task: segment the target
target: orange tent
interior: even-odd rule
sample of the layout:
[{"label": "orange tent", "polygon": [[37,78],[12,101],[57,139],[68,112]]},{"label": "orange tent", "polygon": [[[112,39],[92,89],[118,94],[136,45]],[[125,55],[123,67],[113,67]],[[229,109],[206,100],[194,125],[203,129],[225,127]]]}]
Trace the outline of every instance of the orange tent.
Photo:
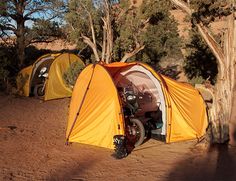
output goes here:
[{"label": "orange tent", "polygon": [[72,89],[66,85],[66,84],[63,78],[63,75],[67,70],[72,63],[77,62],[84,66],[83,62],[79,57],[74,54],[68,53],[60,53],[56,54],[47,54],[42,56],[35,61],[34,64],[29,66],[25,68],[20,71],[17,77],[17,88],[20,95],[27,96],[31,96],[29,95],[34,93],[34,89],[40,81],[38,77],[41,68],[43,67],[47,67],[48,71],[48,78],[46,82],[46,84],[44,100],[48,100],[67,97],[70,97],[72,93]]},{"label": "orange tent", "polygon": [[66,137],[68,142],[76,142],[110,148],[114,148],[113,141],[113,136],[118,135],[125,135],[125,122],[119,96],[117,91],[117,87],[126,85],[131,82],[136,87],[139,92],[143,93],[147,91],[152,95],[153,99],[143,104],[143,109],[145,106],[154,107],[159,107],[162,112],[162,119],[163,125],[159,134],[164,135],[167,143],[184,140],[194,139],[202,137],[205,133],[208,124],[207,120],[206,107],[204,101],[199,93],[195,88],[188,84],[178,82],[155,72],[151,67],[145,64],[136,62],[134,63],[122,63],[103,64],[93,64],[89,65],[82,71],[77,80],[73,91],[69,111],[68,123]]}]

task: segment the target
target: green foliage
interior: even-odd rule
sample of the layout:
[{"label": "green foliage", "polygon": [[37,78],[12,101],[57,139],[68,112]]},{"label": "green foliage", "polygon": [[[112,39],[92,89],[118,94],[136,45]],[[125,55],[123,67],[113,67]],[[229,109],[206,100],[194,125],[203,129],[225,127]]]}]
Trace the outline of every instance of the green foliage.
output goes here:
[{"label": "green foliage", "polygon": [[81,38],[81,34],[85,35],[86,36],[91,37],[91,29],[89,23],[89,17],[88,13],[89,11],[93,20],[93,21],[96,34],[96,38],[97,40],[101,40],[102,36],[102,22],[101,18],[103,13],[101,8],[95,8],[93,1],[89,0],[82,0],[84,1],[78,0],[72,0],[69,2],[69,6],[68,8],[69,10],[65,18],[69,26],[68,29],[69,27],[70,32],[68,32],[67,36],[72,42],[77,43],[78,49],[82,49],[86,46],[83,42]]},{"label": "green foliage", "polygon": [[210,80],[213,85],[215,83],[217,74],[218,73],[217,66],[216,58],[215,57],[210,50],[207,45],[202,39],[199,34],[192,32],[191,37],[191,41],[190,43],[186,45],[187,50],[189,54],[186,58],[184,68],[186,74],[188,78],[194,82],[200,81],[208,79]]},{"label": "green foliage", "polygon": [[20,73],[16,78],[17,84],[18,94],[20,95],[24,95],[24,87],[26,83],[29,78],[29,74],[26,74],[24,75]]},{"label": "green foliage", "polygon": [[[37,26],[41,23],[41,28],[42,30],[43,26],[50,32],[54,29],[48,29],[53,27],[51,26],[47,26],[50,24],[55,26],[56,25],[56,21],[59,23],[60,18],[66,10],[65,5],[66,1],[62,0],[37,0],[39,1],[31,0],[24,0],[17,2],[19,1],[11,0],[2,0],[1,4],[0,13],[0,20],[1,26],[0,31],[9,34],[10,32],[14,34],[18,37],[20,33],[16,31],[20,29],[24,32],[26,40],[31,30],[31,29],[27,22],[33,26]],[[56,33],[58,32],[53,32]]]},{"label": "green foliage", "polygon": [[200,76],[196,77],[194,77],[188,81],[191,85],[195,86],[195,84],[203,84],[205,81],[205,79],[204,79]]},{"label": "green foliage", "polygon": [[5,53],[1,51],[0,52],[0,81],[2,81],[6,80],[7,76],[8,78],[9,72],[7,69],[7,65],[8,67],[10,63],[5,55]]},{"label": "green foliage", "polygon": [[[187,75],[189,79],[194,79],[200,77],[205,80],[206,80],[208,77],[212,84],[216,84],[216,77],[218,72],[216,59],[211,51],[206,44],[202,39],[200,35],[192,32],[191,39],[191,43],[186,46],[189,54],[186,59],[184,68]],[[216,0],[191,0],[190,3],[191,7],[194,11],[191,18],[193,26],[194,25],[201,22],[206,28],[211,23],[218,19],[219,19],[232,13],[235,9],[232,4],[228,1]],[[221,39],[215,36],[215,40],[219,43]]]},{"label": "green foliage", "polygon": [[232,7],[227,1],[217,0],[191,0],[190,2],[191,6],[195,11],[192,16],[192,21],[193,23],[197,23],[201,22],[205,25],[207,25],[212,22],[217,18],[222,18],[220,17],[226,16],[232,13]]},{"label": "green foliage", "polygon": [[53,21],[53,22],[47,20],[42,19],[35,21],[35,22],[30,30],[29,29],[28,37],[31,41],[32,42],[46,42],[52,40],[52,38],[61,38],[64,36],[64,32],[63,32],[61,27],[60,27],[58,22]]},{"label": "green foliage", "polygon": [[79,62],[73,62],[65,73],[64,72],[63,78],[66,83],[66,84],[68,87],[72,87],[74,86],[76,81],[78,77],[78,76],[83,69],[84,67],[84,65]]},{"label": "green foliage", "polygon": [[[10,84],[11,86],[15,87],[16,83],[15,81],[18,74],[20,70],[17,65],[16,58],[16,47],[12,46],[8,46],[5,44],[1,44],[0,47],[0,87],[1,89],[5,89],[6,88],[6,84]],[[50,50],[46,50],[42,49],[39,50],[33,46],[28,46],[25,50],[25,66],[27,66],[33,64],[36,60],[38,58],[43,55],[47,53],[59,53],[57,52],[51,52]],[[24,83],[25,76],[22,81]]]},{"label": "green foliage", "polygon": [[53,52],[47,49],[40,49],[40,50],[35,47],[31,45],[27,47],[26,46],[25,53],[25,66],[32,65],[40,56],[50,53],[56,53],[58,52]]},{"label": "green foliage", "polygon": [[8,35],[14,35],[16,38],[16,42],[17,56],[14,61],[18,61],[19,68],[20,66],[21,68],[24,64],[25,55],[24,52],[25,48],[29,45],[36,42],[42,42],[52,40],[52,38],[58,37],[62,32],[59,28],[59,23],[54,22],[60,22],[62,16],[66,9],[64,5],[65,5],[66,1],[64,0],[23,0],[19,1],[11,0],[2,0],[1,4],[0,15],[0,36],[5,38],[10,36]]},{"label": "green foliage", "polygon": [[11,59],[9,57],[13,58],[12,57],[13,53],[10,57],[7,53],[8,53],[8,52],[4,50],[8,50],[4,48],[6,47],[2,47],[1,45],[0,52],[0,90],[6,88],[9,81],[10,69]]},{"label": "green foliage", "polygon": [[162,67],[158,65],[159,66],[154,67],[158,73],[163,74],[161,75],[165,75],[173,79],[177,80],[179,77],[179,75],[181,72],[178,67],[177,65],[171,65],[173,66],[168,65],[167,67]]},{"label": "green foliage", "polygon": [[[149,1],[142,3],[141,7],[135,8],[131,11],[121,18],[121,20],[117,26],[117,38],[115,41],[114,51],[115,58],[114,56],[115,61],[119,61],[122,57],[124,53],[134,49],[137,40],[141,44],[146,45],[143,51],[136,55],[133,59],[138,59],[148,63],[155,62],[155,63],[159,62],[162,58],[167,57],[173,57],[177,59],[181,57],[181,53],[180,48],[182,44],[178,34],[177,25],[176,21],[172,18],[169,12],[171,6],[168,1],[160,0],[153,1]],[[127,7],[127,1],[121,1],[121,7]],[[148,25],[144,23],[148,20]]]},{"label": "green foliage", "polygon": [[[180,49],[182,45],[181,39],[179,38],[176,21],[171,16],[169,12],[171,6],[169,2],[164,0],[144,1],[141,7],[136,7],[130,8],[130,1],[124,0],[120,0],[120,3],[114,5],[115,0],[110,7],[110,10],[112,25],[114,45],[113,46],[113,57],[112,61],[120,61],[126,52],[132,52],[138,43],[145,46],[144,50],[127,61],[140,60],[150,63],[151,62],[158,63],[162,58],[173,57],[178,61],[182,56]],[[97,41],[98,49],[101,50],[103,30],[102,28],[103,24],[101,18],[104,12],[103,11],[102,6],[98,8],[93,4],[91,0],[77,1],[79,0],[72,0],[69,4],[69,11],[66,18],[70,31],[68,33],[71,40],[77,43],[79,49],[82,49],[85,45],[82,41],[81,34],[85,35],[91,38],[91,29],[89,25],[89,21],[88,12],[90,12],[93,20]]]},{"label": "green foliage", "polygon": [[4,0],[0,1],[0,14],[4,13],[6,8],[6,3],[8,3]]}]

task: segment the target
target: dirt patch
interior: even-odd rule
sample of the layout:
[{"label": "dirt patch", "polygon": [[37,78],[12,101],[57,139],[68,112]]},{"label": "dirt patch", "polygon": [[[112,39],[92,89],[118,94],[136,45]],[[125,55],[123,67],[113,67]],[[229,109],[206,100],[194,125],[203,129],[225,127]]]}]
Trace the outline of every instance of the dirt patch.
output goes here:
[{"label": "dirt patch", "polygon": [[236,164],[235,156],[236,154],[235,149],[226,147],[215,148],[210,150],[195,145],[197,141],[192,141],[169,144],[153,139],[149,140],[137,148],[126,158],[118,160],[111,156],[113,154],[113,150],[106,149],[82,144],[73,144],[69,146],[65,146],[65,132],[66,128],[69,99],[63,99],[45,102],[34,98],[25,98],[9,96],[0,94],[0,180],[93,180],[173,180],[236,180],[235,173]]}]

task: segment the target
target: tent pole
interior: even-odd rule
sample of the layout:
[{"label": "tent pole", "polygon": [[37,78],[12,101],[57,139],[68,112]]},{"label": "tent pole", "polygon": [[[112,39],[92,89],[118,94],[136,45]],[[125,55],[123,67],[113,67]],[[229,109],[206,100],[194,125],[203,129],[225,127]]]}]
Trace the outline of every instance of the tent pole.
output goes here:
[{"label": "tent pole", "polygon": [[75,118],[72,125],[68,135],[66,139],[66,144],[67,146],[69,142],[69,138],[74,127],[77,119],[79,115],[81,109],[86,97],[87,93],[89,89],[89,87],[91,83],[93,77],[96,64],[93,64],[93,71],[87,87],[86,90],[86,91],[84,95],[78,110]]}]

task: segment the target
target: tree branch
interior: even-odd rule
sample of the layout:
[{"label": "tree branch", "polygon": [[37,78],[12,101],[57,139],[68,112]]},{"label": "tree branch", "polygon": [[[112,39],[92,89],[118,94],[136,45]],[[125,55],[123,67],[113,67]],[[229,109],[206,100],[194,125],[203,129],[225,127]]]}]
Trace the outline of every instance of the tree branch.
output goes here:
[{"label": "tree branch", "polygon": [[[199,23],[195,25],[198,29],[203,38],[210,48],[217,59],[219,63],[222,67],[220,68],[224,68],[225,66],[224,60],[225,56],[221,47],[220,46],[213,37],[210,32],[202,23]],[[181,0],[171,0],[172,3],[178,7],[183,11],[186,13],[190,16],[192,16],[192,11],[188,4],[187,4]],[[225,70],[220,70],[223,71]]]},{"label": "tree branch", "polygon": [[187,4],[184,2],[180,0],[171,0],[171,2],[179,8],[190,16],[192,15],[192,11],[188,5],[189,4]]},{"label": "tree branch", "polygon": [[5,31],[9,30],[14,32],[15,34],[17,30],[15,30],[17,29],[12,26],[5,26],[1,24],[0,25],[0,29],[1,31]]},{"label": "tree branch", "polygon": [[87,8],[86,8],[82,2],[81,1],[81,5],[84,9],[88,15],[89,17],[90,28],[91,28],[93,42],[96,48],[96,41],[94,27],[91,13],[89,12]]},{"label": "tree branch", "polygon": [[[211,35],[209,31],[206,27],[201,24],[203,23],[200,23],[196,25],[200,33],[209,47],[212,51],[215,56],[220,64],[220,65],[224,66],[221,68],[225,67],[225,63],[224,60],[225,56],[222,49],[218,43],[216,41],[212,35]],[[224,71],[223,69],[222,71]]]},{"label": "tree branch", "polygon": [[85,37],[82,33],[81,37],[83,38],[83,42],[90,46],[92,49],[94,53],[96,61],[100,61],[100,59],[98,53],[96,42],[96,40],[94,28],[92,16],[90,12],[88,10],[84,5],[82,2],[80,3],[83,9],[85,10],[89,17],[89,22],[91,30],[92,35],[92,39],[94,41],[91,41],[91,39],[86,36]]},{"label": "tree branch", "polygon": [[39,8],[31,10],[23,16],[25,17],[23,18],[29,18],[31,15],[40,11],[45,11],[45,7],[39,7]]},{"label": "tree branch", "polygon": [[100,61],[96,46],[90,39],[90,37],[89,39],[86,35],[85,37],[82,33],[81,37],[83,38],[83,42],[87,44],[87,45],[91,47],[94,53],[96,61],[99,62]]},{"label": "tree branch", "polygon": [[106,23],[103,25],[106,25],[106,43],[107,41],[106,46],[106,63],[109,63],[111,59],[113,46],[113,36],[111,23],[111,19],[110,14],[109,5],[107,1],[108,0],[104,0],[105,5],[104,10],[105,8],[105,19]]},{"label": "tree branch", "polygon": [[120,62],[126,62],[128,58],[129,59],[130,58],[145,48],[145,45],[137,47],[131,52],[126,52],[124,56],[123,57]]},{"label": "tree branch", "polygon": [[106,47],[105,49],[106,45],[106,31],[107,33],[106,29],[105,22],[104,18],[102,18],[104,24],[103,27],[103,38],[102,51],[102,56],[101,60],[104,61],[105,57],[105,53]]},{"label": "tree branch", "polygon": [[3,31],[2,31],[0,35],[0,39],[6,44],[10,43],[9,42],[10,39],[11,41],[11,38],[8,34]]},{"label": "tree branch", "polygon": [[149,22],[151,18],[150,17],[148,18],[142,22],[142,27],[140,31],[146,30],[146,29],[149,24]]},{"label": "tree branch", "polygon": [[85,49],[86,51],[86,48],[89,46],[87,45],[79,51],[78,55],[82,56],[81,55],[81,51],[82,53]]}]

